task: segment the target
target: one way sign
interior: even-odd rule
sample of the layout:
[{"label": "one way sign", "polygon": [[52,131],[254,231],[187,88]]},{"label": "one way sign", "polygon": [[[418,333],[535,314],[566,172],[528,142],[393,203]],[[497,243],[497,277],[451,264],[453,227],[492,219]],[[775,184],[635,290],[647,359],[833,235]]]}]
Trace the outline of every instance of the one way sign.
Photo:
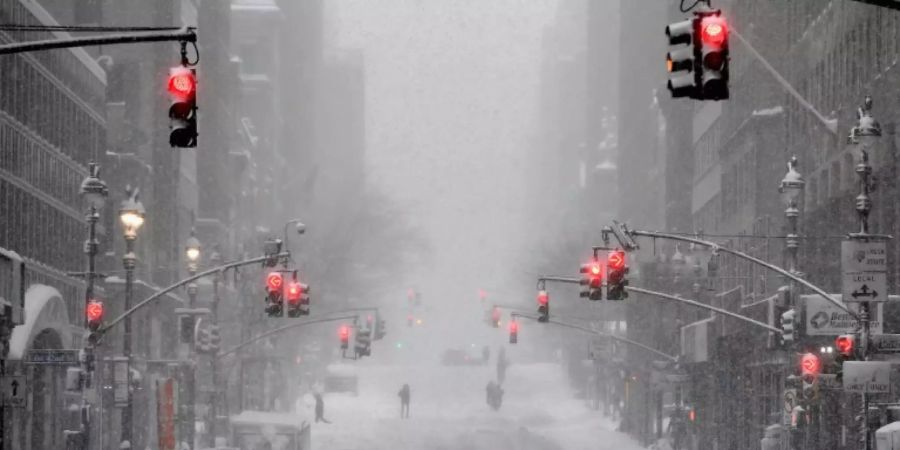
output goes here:
[{"label": "one way sign", "polygon": [[0,379],[2,383],[3,404],[13,407],[24,407],[27,389],[25,376],[18,375],[16,376],[5,376]]},{"label": "one way sign", "polygon": [[842,242],[842,266],[843,278],[842,301],[847,302],[880,302],[887,301],[886,246],[884,242],[868,242],[852,240]]}]

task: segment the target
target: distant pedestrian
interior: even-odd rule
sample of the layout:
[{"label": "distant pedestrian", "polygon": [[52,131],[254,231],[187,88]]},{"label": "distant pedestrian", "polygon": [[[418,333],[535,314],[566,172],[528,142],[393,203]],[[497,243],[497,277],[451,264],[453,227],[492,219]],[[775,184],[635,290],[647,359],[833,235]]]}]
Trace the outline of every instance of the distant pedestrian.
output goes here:
[{"label": "distant pedestrian", "polygon": [[315,400],[315,422],[317,423],[321,421],[329,425],[331,422],[324,418],[324,401],[321,393],[317,392],[314,394]]},{"label": "distant pedestrian", "polygon": [[401,389],[398,393],[401,401],[401,418],[409,418],[410,389],[409,384],[404,384]]}]

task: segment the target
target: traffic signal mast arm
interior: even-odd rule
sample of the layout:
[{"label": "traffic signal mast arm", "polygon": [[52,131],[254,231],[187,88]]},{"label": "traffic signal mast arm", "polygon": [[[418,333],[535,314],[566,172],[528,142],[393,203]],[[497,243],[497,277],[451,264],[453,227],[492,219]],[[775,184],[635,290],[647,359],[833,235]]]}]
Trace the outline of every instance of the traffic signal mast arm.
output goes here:
[{"label": "traffic signal mast arm", "polygon": [[218,353],[215,357],[217,360],[234,353],[251,344],[267,337],[287,331],[294,328],[312,324],[348,320],[356,318],[356,315],[343,315],[341,316],[326,317],[299,321],[265,332],[249,339],[226,351]]},{"label": "traffic signal mast arm", "polygon": [[[581,325],[551,319],[546,323],[549,323],[564,327],[573,329],[588,333],[605,337],[630,345],[640,348],[646,351],[650,352],[674,362],[677,362],[677,358],[661,351],[635,341],[608,333],[595,330]],[[510,316],[514,319],[520,317],[526,318],[531,320],[538,321],[538,317],[513,311]]]},{"label": "traffic signal mast arm", "polygon": [[736,313],[692,300],[676,296],[637,287],[625,287],[627,291],[644,294],[660,298],[679,302],[718,313],[749,323],[758,327],[764,328],[770,332],[781,333],[781,329]]},{"label": "traffic signal mast arm", "polygon": [[290,256],[290,252],[284,252],[276,255],[267,255],[241,261],[227,263],[207,270],[182,280],[168,287],[157,292],[146,299],[140,302],[104,326],[99,331],[101,336],[120,322],[138,310],[146,306],[155,300],[168,293],[176,289],[186,285],[198,279],[239,267],[264,262],[274,257],[280,258]]},{"label": "traffic signal mast arm", "polygon": [[540,290],[544,289],[545,283],[548,281],[564,283],[573,284],[580,284],[580,279],[578,278],[567,277],[557,276],[542,276],[537,279],[537,288]]},{"label": "traffic signal mast arm", "polygon": [[56,39],[22,42],[0,45],[0,55],[56,49],[93,46],[102,45],[176,41],[196,43],[197,39],[195,28],[187,27],[177,31],[145,32],[138,32],[114,34],[109,34],[98,36],[62,39]]},{"label": "traffic signal mast arm", "polygon": [[739,258],[749,261],[778,273],[808,288],[855,319],[859,321],[859,317],[856,312],[851,310],[842,302],[833,298],[822,289],[814,285],[808,281],[782,268],[756,258],[739,251],[720,246],[717,243],[696,238],[685,236],[651,231],[631,230],[626,233],[636,236],[642,236],[686,242],[709,247],[716,251],[727,253]]}]

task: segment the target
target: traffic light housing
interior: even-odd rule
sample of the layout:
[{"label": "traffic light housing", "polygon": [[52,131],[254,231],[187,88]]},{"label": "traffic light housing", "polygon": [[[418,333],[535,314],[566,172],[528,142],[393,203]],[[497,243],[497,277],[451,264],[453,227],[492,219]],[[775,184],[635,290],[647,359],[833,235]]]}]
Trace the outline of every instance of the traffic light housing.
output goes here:
[{"label": "traffic light housing", "polygon": [[695,32],[698,36],[699,52],[695,51],[695,55],[699,55],[701,69],[699,75],[700,88],[702,99],[721,100],[729,98],[729,55],[728,36],[729,32],[727,23],[721,15],[721,11],[698,13],[697,28]]},{"label": "traffic light housing", "polygon": [[583,287],[580,293],[580,297],[592,300],[602,300],[602,273],[603,271],[601,263],[595,259],[590,262],[582,265],[579,272],[583,274],[580,283]]},{"label": "traffic light housing", "polygon": [[171,104],[169,109],[170,127],[170,146],[181,148],[192,148],[197,146],[197,118],[196,89],[197,85],[196,70],[185,66],[179,66],[169,69],[168,90],[171,97]]},{"label": "traffic light housing", "polygon": [[796,341],[798,337],[797,328],[797,310],[791,309],[781,314],[782,341],[786,346]]},{"label": "traffic light housing", "polygon": [[350,329],[348,325],[343,325],[339,328],[339,332],[340,346],[341,350],[345,350],[349,348]]},{"label": "traffic light housing", "polygon": [[355,352],[358,357],[367,356],[371,355],[371,330],[365,330],[357,329],[355,337]]},{"label": "traffic light housing", "polygon": [[835,349],[842,357],[847,358],[851,358],[854,356],[856,348],[856,343],[855,336],[850,334],[838,336],[835,340]]},{"label": "traffic light housing", "polygon": [[267,314],[271,317],[277,317],[282,315],[284,282],[284,275],[279,271],[272,271],[267,274],[266,279],[266,300],[267,304],[266,309]]},{"label": "traffic light housing", "polygon": [[494,328],[499,328],[501,319],[501,312],[499,308],[500,307],[494,306],[491,313],[491,323]]},{"label": "traffic light housing", "polygon": [[544,290],[540,290],[537,297],[538,305],[538,311],[539,315],[538,320],[540,322],[549,322],[549,294]]},{"label": "traffic light housing", "polygon": [[628,296],[626,289],[628,282],[626,275],[629,269],[626,263],[626,255],[624,250],[614,250],[609,253],[607,263],[607,300],[625,300]]},{"label": "traffic light housing", "polygon": [[288,316],[294,318],[310,314],[309,305],[309,286],[300,282],[295,279],[285,285],[284,291],[284,296],[287,302],[288,308]]},{"label": "traffic light housing", "polygon": [[821,372],[822,365],[820,356],[810,352],[800,354],[800,364],[801,377],[805,383],[813,383],[818,377]]},{"label": "traffic light housing", "polygon": [[90,300],[86,306],[86,320],[88,329],[92,332],[96,332],[101,328],[104,315],[104,307],[102,301]]},{"label": "traffic light housing", "polygon": [[667,82],[667,86],[673,98],[685,97],[698,98],[695,72],[696,68],[695,57],[695,50],[696,44],[692,45],[695,33],[695,19],[690,19],[668,25],[665,30],[670,46],[677,46],[668,51],[666,58],[667,70],[672,76]]},{"label": "traffic light housing", "polygon": [[518,335],[518,322],[512,319],[509,324],[509,344],[516,344]]}]

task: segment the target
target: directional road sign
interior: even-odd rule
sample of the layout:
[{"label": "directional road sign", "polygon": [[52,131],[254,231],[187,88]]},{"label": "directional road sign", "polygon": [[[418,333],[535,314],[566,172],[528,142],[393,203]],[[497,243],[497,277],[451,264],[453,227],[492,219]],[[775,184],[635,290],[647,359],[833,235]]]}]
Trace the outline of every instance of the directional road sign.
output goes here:
[{"label": "directional road sign", "polygon": [[843,364],[843,385],[846,392],[868,393],[872,394],[883,393],[890,393],[891,389],[890,379],[891,363],[884,361],[845,361]]},{"label": "directional road sign", "polygon": [[849,240],[843,242],[841,247],[843,280],[842,298],[844,302],[880,302],[887,301],[886,242],[867,242],[859,240]]},{"label": "directional road sign", "polygon": [[62,365],[66,366],[79,365],[80,361],[79,354],[79,350],[61,349],[48,349],[44,350],[30,350],[25,354],[24,364],[51,365]]},{"label": "directional road sign", "polygon": [[0,383],[2,383],[2,400],[4,405],[15,407],[25,407],[26,401],[26,391],[27,393],[26,378],[24,375],[18,375],[14,376],[4,376],[0,379]]}]

